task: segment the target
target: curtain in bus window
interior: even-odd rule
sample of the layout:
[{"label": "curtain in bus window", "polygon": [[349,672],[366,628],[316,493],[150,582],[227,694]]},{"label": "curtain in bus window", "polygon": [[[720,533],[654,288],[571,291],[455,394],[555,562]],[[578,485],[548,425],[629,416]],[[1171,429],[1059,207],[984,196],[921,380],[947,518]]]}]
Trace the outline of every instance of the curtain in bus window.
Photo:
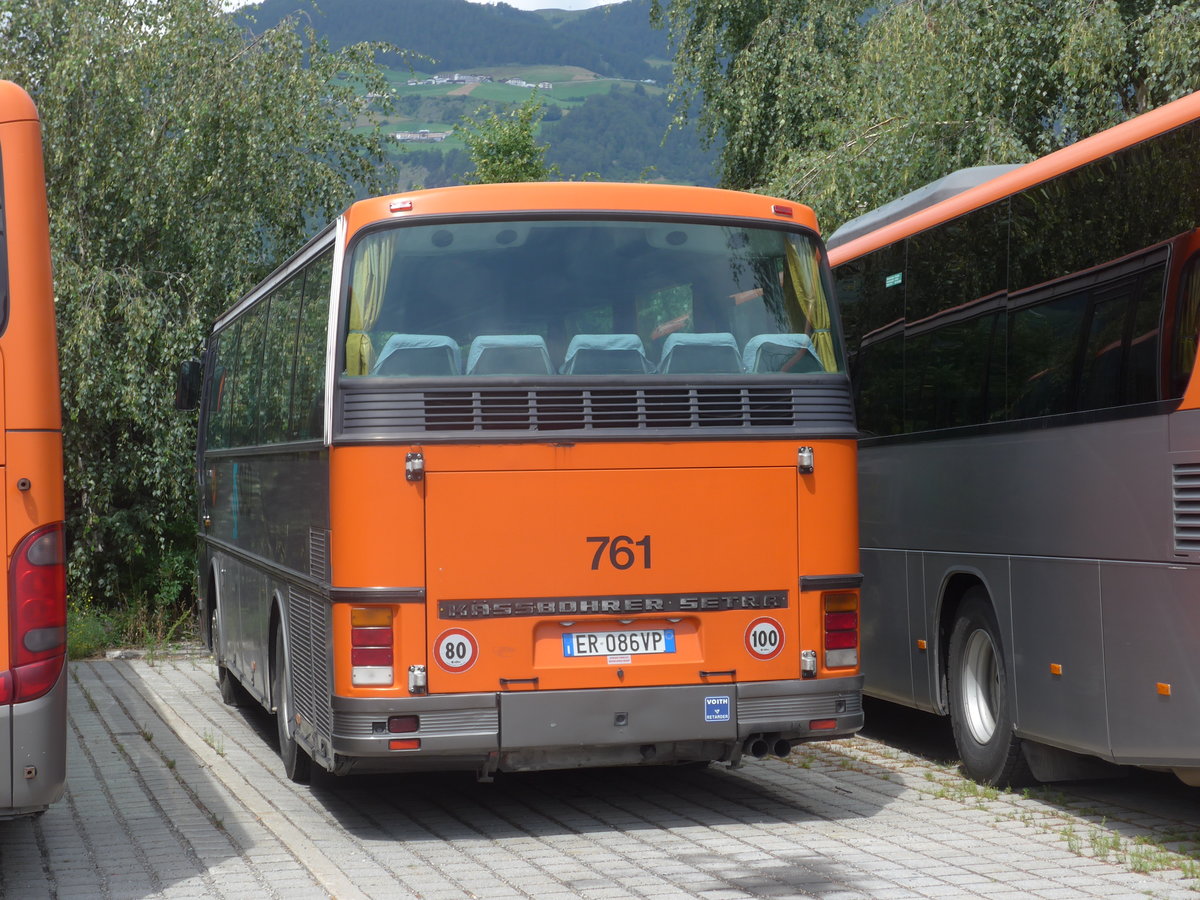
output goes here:
[{"label": "curtain in bus window", "polygon": [[820,272],[815,254],[810,252],[803,259],[792,242],[788,241],[786,248],[787,265],[791,282],[799,296],[800,307],[812,330],[812,339],[817,351],[817,355],[822,362],[827,372],[837,372],[833,342],[830,331],[831,319],[827,300],[821,286]]},{"label": "curtain in bus window", "polygon": [[374,360],[374,351],[369,332],[375,324],[381,310],[398,238],[397,234],[384,234],[364,242],[357,252],[352,286],[346,354],[346,373],[350,375],[366,375],[370,373]]}]

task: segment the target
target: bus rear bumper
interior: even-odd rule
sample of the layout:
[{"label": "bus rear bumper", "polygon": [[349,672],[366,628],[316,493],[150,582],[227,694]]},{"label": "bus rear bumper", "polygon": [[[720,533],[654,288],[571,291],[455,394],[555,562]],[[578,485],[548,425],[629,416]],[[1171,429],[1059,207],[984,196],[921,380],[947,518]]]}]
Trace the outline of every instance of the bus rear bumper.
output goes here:
[{"label": "bus rear bumper", "polygon": [[62,797],[65,791],[67,760],[67,708],[68,670],[65,661],[54,687],[46,694],[34,700],[0,707],[0,733],[5,737],[0,746],[0,820],[41,812]]},{"label": "bus rear bumper", "polygon": [[[861,675],[828,679],[589,690],[540,691],[536,690],[388,699],[333,698],[333,750],[339,771],[391,771],[476,768],[481,771],[523,771],[606,765],[630,765],[709,760],[737,763],[743,753],[783,755],[796,743],[850,736],[862,727]],[[416,716],[416,730],[393,732],[388,727],[410,727],[415,723],[395,718]]]}]

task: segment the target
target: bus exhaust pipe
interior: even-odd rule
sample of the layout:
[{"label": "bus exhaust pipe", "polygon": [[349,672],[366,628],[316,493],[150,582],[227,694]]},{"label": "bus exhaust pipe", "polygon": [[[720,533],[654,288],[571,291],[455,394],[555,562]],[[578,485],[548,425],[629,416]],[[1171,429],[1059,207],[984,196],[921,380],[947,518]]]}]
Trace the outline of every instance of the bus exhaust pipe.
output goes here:
[{"label": "bus exhaust pipe", "polygon": [[791,753],[792,747],[790,741],[781,738],[776,740],[773,745],[772,750],[772,755],[782,758],[786,757]]},{"label": "bus exhaust pipe", "polygon": [[763,736],[759,735],[757,736],[752,736],[746,740],[744,747],[745,752],[757,759],[764,759],[768,754],[770,746]]}]

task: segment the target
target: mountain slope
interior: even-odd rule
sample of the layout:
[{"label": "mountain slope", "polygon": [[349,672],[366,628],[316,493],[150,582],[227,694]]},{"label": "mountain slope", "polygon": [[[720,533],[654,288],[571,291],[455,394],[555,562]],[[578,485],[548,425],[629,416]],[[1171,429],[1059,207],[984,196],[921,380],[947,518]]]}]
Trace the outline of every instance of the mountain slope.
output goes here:
[{"label": "mountain slope", "polygon": [[[334,48],[363,41],[384,41],[431,58],[436,62],[413,61],[414,68],[439,71],[520,64],[578,65],[604,75],[631,78],[665,78],[665,73],[644,63],[646,57],[664,58],[666,54],[666,36],[649,25],[649,0],[639,0],[593,9],[575,16],[547,17],[503,4],[488,5],[458,0],[321,0],[318,9],[307,12],[317,33],[327,38]],[[303,10],[296,0],[266,0],[239,11],[239,19],[257,32]]]}]

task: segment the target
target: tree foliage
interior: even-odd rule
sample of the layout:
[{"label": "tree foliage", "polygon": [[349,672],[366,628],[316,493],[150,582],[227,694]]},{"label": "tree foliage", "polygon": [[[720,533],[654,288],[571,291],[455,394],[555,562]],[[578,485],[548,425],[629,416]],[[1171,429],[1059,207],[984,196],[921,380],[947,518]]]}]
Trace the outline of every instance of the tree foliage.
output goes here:
[{"label": "tree foliage", "polygon": [[1196,0],[896,0],[884,3],[846,0],[654,0],[654,15],[670,30],[675,49],[675,96],[684,110],[691,101],[702,101],[700,124],[708,136],[724,136],[723,179],[728,186],[763,189],[796,197],[816,207],[825,226],[834,225],[955,169],[969,165],[1024,162],[1200,87],[1200,2]]},{"label": "tree foliage", "polygon": [[87,0],[0,0],[0,76],[22,83],[35,96],[43,122],[62,367],[71,592],[77,598],[174,602],[190,580],[194,543],[194,419],[171,409],[175,367],[199,350],[204,325],[353,198],[353,185],[383,187],[383,140],[368,130],[350,130],[370,118],[368,93],[386,91],[373,63],[375,46],[356,46],[334,53],[293,20],[254,36],[239,29],[214,0]]},{"label": "tree foliage", "polygon": [[454,129],[466,143],[475,169],[466,175],[467,183],[476,184],[545,181],[557,173],[545,163],[546,146],[537,143],[535,131],[544,111],[536,92],[526,102],[504,113],[493,112],[480,121],[466,119]]}]

